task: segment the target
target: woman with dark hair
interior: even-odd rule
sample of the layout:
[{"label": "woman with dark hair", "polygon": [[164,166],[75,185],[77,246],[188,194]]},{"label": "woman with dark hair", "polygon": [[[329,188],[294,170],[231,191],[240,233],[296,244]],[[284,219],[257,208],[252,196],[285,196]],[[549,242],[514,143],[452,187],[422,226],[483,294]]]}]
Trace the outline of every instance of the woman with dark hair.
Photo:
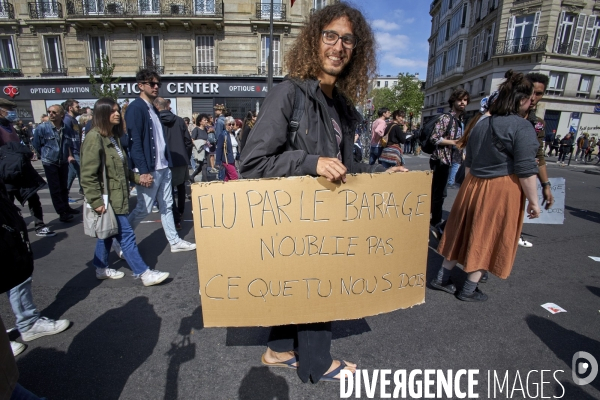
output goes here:
[{"label": "woman with dark hair", "polygon": [[[119,242],[125,258],[136,278],[140,277],[145,286],[155,285],[165,280],[170,274],[150,269],[143,260],[137,247],[136,238],[127,218],[129,211],[129,204],[128,181],[132,180],[139,184],[139,176],[129,169],[126,154],[123,149],[119,139],[124,133],[120,107],[115,101],[109,98],[102,98],[96,102],[94,109],[93,127],[87,134],[83,145],[81,169],[81,185],[84,189],[86,206],[92,208],[99,214],[106,212],[106,207],[109,202],[117,219],[119,229],[117,236],[97,240],[93,263],[96,270],[96,279],[121,279],[125,274],[109,267],[109,254],[114,237]],[[106,199],[103,193],[106,189],[108,195]]]},{"label": "woman with dark hair", "polygon": [[[194,183],[196,174],[202,173],[202,180],[206,182],[207,181],[205,165],[206,165],[206,160],[209,150],[210,145],[208,141],[208,134],[206,130],[208,123],[208,115],[203,113],[204,114],[198,114],[194,122],[195,126],[191,133],[193,143],[196,150],[194,153],[195,162],[196,166],[194,171],[190,177],[190,183]],[[202,147],[196,147],[196,145],[200,145]]]},{"label": "woman with dark hair", "polygon": [[386,128],[384,133],[388,135],[387,146],[383,149],[378,162],[386,168],[390,168],[396,166],[400,166],[404,165],[402,145],[406,144],[407,130],[407,125],[405,119],[405,112],[396,109],[392,114],[392,121]]},{"label": "woman with dark hair", "polygon": [[246,116],[243,123],[243,127],[240,136],[240,140],[239,149],[241,153],[246,142],[248,136],[256,121],[257,117],[257,113],[254,111],[249,111]]},{"label": "woman with dark hair", "polygon": [[505,76],[506,80],[500,85],[498,97],[489,107],[489,116],[484,114],[472,130],[467,143],[465,165],[466,175],[452,208],[438,251],[445,258],[437,276],[430,284],[433,288],[453,294],[457,291],[450,278],[452,269],[460,262],[469,276],[457,297],[464,301],[485,301],[488,297],[476,287],[485,270],[505,280],[509,276],[514,262],[524,217],[525,198],[529,200],[527,211],[529,218],[538,218],[540,211],[537,193],[537,170],[536,155],[539,144],[536,133],[531,124],[524,117],[529,109],[533,88],[532,83],[520,73],[513,73],[511,69]]}]

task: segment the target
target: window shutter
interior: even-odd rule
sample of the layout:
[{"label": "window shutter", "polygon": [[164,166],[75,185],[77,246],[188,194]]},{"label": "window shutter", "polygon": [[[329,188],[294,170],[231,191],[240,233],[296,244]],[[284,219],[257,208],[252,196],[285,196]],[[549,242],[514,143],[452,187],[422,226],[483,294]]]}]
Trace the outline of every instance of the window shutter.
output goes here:
[{"label": "window shutter", "polygon": [[480,64],[483,60],[483,58],[485,39],[485,32],[481,32],[480,34],[479,53],[478,57],[478,61]]},{"label": "window shutter", "polygon": [[561,37],[562,29],[565,17],[565,11],[562,11],[561,14],[557,30],[557,34],[555,35],[554,52],[557,53],[561,42]]},{"label": "window shutter", "polygon": [[482,8],[480,14],[480,18],[482,19],[486,18],[485,17],[488,13],[489,9],[488,4],[488,0],[483,0],[482,3]]},{"label": "window shutter", "polygon": [[579,51],[581,46],[581,42],[583,37],[583,33],[585,29],[585,25],[586,15],[584,14],[579,14],[577,21],[577,24],[574,36],[572,49],[571,54],[575,56],[579,55]]},{"label": "window shutter", "polygon": [[489,59],[494,55],[494,43],[495,25],[495,21],[492,25],[490,39],[489,47],[488,51]]},{"label": "window shutter", "polygon": [[537,36],[538,28],[540,20],[541,12],[542,11],[537,11],[535,15],[533,28],[532,35],[533,37]]},{"label": "window shutter", "polygon": [[589,49],[591,44],[592,37],[593,37],[595,21],[597,17],[594,15],[592,15],[588,17],[588,18],[586,30],[583,38],[583,42],[581,50],[581,55],[584,56],[588,56]]},{"label": "window shutter", "polygon": [[511,16],[508,21],[507,40],[512,40],[514,37],[515,19],[516,17],[515,16]]}]

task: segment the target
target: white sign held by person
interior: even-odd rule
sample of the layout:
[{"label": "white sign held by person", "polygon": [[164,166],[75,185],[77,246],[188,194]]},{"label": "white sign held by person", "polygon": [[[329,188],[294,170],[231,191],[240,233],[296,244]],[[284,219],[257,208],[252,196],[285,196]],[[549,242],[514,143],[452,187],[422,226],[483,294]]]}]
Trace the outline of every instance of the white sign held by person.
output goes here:
[{"label": "white sign held by person", "polygon": [[[531,219],[527,218],[527,214],[525,214],[524,223],[545,224],[564,224],[565,194],[565,178],[549,178],[552,194],[554,198],[554,202],[551,207],[547,211],[542,204],[543,200],[542,189],[541,185],[538,180],[537,189],[538,199],[541,210],[540,217],[535,219]],[[528,201],[526,201],[525,206],[527,210]]]}]

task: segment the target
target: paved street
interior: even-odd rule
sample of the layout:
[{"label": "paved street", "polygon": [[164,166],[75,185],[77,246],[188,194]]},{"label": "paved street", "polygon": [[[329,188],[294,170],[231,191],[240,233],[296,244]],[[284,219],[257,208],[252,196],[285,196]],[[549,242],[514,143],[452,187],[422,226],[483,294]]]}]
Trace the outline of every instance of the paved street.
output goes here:
[{"label": "paved street", "polygon": [[[143,287],[139,280],[134,280],[125,262],[111,254],[112,267],[127,273],[123,280],[97,281],[91,263],[95,240],[84,235],[81,222],[61,224],[53,210],[47,189],[40,192],[48,225],[58,233],[54,238],[37,238],[30,223],[30,236],[36,260],[33,284],[34,300],[45,317],[70,319],[73,325],[63,333],[29,342],[27,350],[17,357],[21,385],[50,400],[85,399],[339,399],[339,385],[333,383],[303,384],[292,370],[266,368],[259,361],[265,346],[268,328],[203,328],[198,286],[196,252],[171,253],[159,221],[141,224],[136,232],[141,253],[149,266],[171,273],[169,280],[157,287]],[[600,176],[585,171],[600,172],[599,167],[578,165],[562,167],[549,163],[549,176],[566,178],[565,225],[524,225],[524,237],[535,245],[530,249],[519,248],[512,275],[505,281],[491,276],[489,282],[480,286],[491,298],[482,304],[463,303],[447,293],[426,289],[426,303],[412,308],[354,321],[334,322],[332,355],[357,363],[361,369],[453,369],[479,369],[479,398],[488,398],[488,370],[508,371],[511,389],[518,370],[524,387],[529,370],[552,370],[542,378],[538,372],[531,375],[528,386],[532,397],[543,379],[544,396],[555,396],[567,399],[600,399],[600,376],[587,386],[575,386],[571,377],[571,357],[578,351],[587,351],[600,360],[600,264],[587,256],[600,256]],[[434,250],[436,243],[431,238],[427,269],[428,281],[436,274],[442,259]],[[5,295],[0,300],[0,314],[7,328],[14,326],[14,317]],[[201,253],[209,254],[202,246],[202,238],[194,238],[192,222],[184,222],[180,237],[197,243]],[[410,169],[428,169],[428,157],[406,157]],[[539,305],[549,302],[558,304],[568,312],[552,315]],[[451,189],[443,209],[449,211],[457,191]],[[213,254],[236,249],[230,247],[211,250]],[[191,220],[191,206],[188,201],[185,219]],[[523,393],[517,390],[511,398],[524,398]],[[202,262],[211,263],[220,261],[207,256]],[[159,220],[159,214],[151,214],[146,220]],[[460,285],[465,274],[454,275]],[[32,222],[26,209],[26,221]],[[75,206],[81,210],[81,199]]]}]

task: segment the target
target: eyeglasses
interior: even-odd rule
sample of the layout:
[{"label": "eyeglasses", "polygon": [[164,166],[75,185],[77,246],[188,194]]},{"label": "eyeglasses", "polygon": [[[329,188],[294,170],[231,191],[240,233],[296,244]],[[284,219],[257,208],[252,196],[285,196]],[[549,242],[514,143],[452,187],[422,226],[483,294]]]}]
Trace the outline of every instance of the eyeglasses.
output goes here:
[{"label": "eyeglasses", "polygon": [[226,125],[228,126],[235,126],[235,123],[230,123],[228,124]]},{"label": "eyeglasses", "polygon": [[142,82],[142,84],[146,84],[150,86],[152,88],[157,87],[159,88],[163,85],[159,82]]},{"label": "eyeglasses", "polygon": [[342,46],[346,49],[354,49],[358,42],[358,38],[354,36],[341,36],[337,33],[333,31],[322,31],[322,40],[325,44],[333,46],[337,44],[338,40],[341,39],[342,41]]},{"label": "eyeglasses", "polygon": [[47,113],[50,114],[58,114],[58,112],[56,111],[47,110]]}]

